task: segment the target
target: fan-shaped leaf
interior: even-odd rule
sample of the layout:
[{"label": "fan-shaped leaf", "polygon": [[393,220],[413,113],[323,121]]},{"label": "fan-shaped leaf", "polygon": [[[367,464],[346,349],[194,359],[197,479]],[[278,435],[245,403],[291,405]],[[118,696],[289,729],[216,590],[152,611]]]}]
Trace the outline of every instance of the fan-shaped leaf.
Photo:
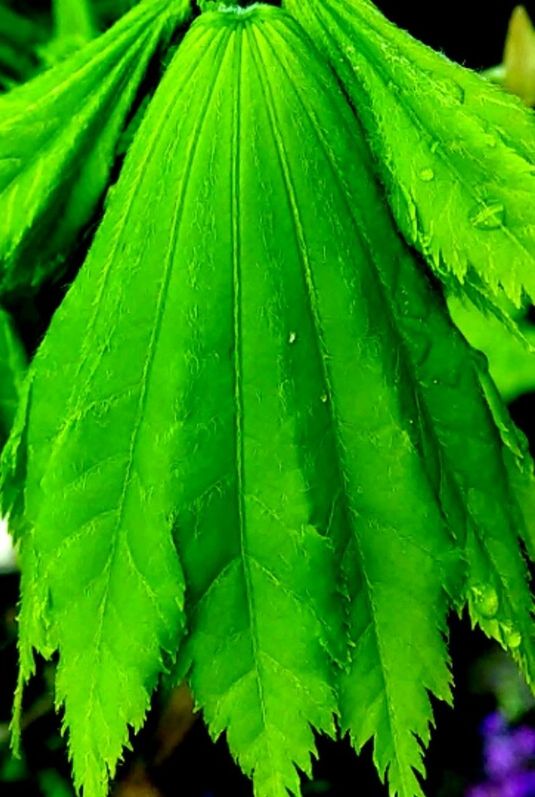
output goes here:
[{"label": "fan-shaped leaf", "polygon": [[[282,793],[282,786],[296,788],[276,735],[284,716],[284,753],[305,768],[308,743],[300,743],[282,673],[273,681],[279,636],[264,600],[290,616],[283,589],[299,562],[280,578],[280,566],[291,564],[279,523],[290,529],[312,523],[343,549],[346,586],[351,603],[353,653],[351,674],[342,681],[342,710],[358,747],[374,734],[379,770],[389,767],[392,789],[406,795],[419,792],[411,767],[421,767],[421,752],[414,733],[426,741],[431,713],[425,687],[448,699],[449,680],[441,634],[445,609],[443,586],[456,589],[457,570],[446,527],[463,541],[481,490],[495,508],[504,495],[496,495],[494,480],[470,472],[475,460],[490,447],[497,468],[502,461],[501,443],[484,401],[473,356],[449,322],[444,307],[396,236],[374,184],[365,146],[358,147],[358,167],[348,161],[352,141],[361,134],[336,89],[289,20],[276,12],[258,11],[202,17],[184,43],[167,77],[174,82],[188,56],[194,62],[202,48],[195,43],[207,27],[227,27],[222,53],[211,49],[211,105],[187,116],[179,104],[176,113],[189,121],[188,133],[211,166],[200,185],[192,174],[192,195],[206,197],[202,217],[192,211],[194,228],[180,252],[204,269],[190,278],[196,290],[189,312],[198,320],[186,350],[194,349],[199,371],[186,390],[183,451],[199,452],[184,463],[178,529],[192,606],[191,683],[214,731],[227,728],[231,747],[247,772],[253,770],[258,794]],[[515,580],[524,601],[513,620],[529,625],[529,594],[513,528],[503,510],[492,523],[508,536]],[[298,624],[283,653],[292,664],[295,688],[307,681],[292,655]],[[456,463],[476,420],[481,433],[469,447],[472,462]],[[475,404],[474,418],[457,418],[463,401]],[[276,689],[259,720],[258,700],[269,694]],[[261,578],[271,576],[280,594],[268,592]],[[483,536],[490,518],[477,518]],[[296,491],[298,472],[308,489]],[[312,544],[307,534],[299,545]]]},{"label": "fan-shaped leaf", "polygon": [[285,5],[321,46],[346,88],[367,133],[398,224],[407,240],[419,249],[442,280],[466,281],[493,303],[501,287],[512,301],[519,305],[524,293],[535,301],[535,206],[532,199],[535,188],[535,125],[533,115],[521,103],[475,73],[453,63],[392,24],[367,0],[285,0]]},{"label": "fan-shaped leaf", "polygon": [[19,517],[25,581],[22,608],[21,666],[30,672],[32,645],[45,654],[59,649],[58,702],[63,702],[77,780],[89,797],[99,797],[125,741],[127,723],[138,726],[161,663],[160,647],[173,652],[180,642],[180,571],[169,533],[173,524],[187,584],[188,635],[180,661],[214,736],[226,731],[230,747],[260,797],[285,797],[287,790],[300,791],[296,767],[308,774],[314,743],[311,727],[331,734],[336,713],[358,749],[373,737],[376,766],[400,797],[421,795],[422,747],[428,740],[432,714],[428,692],[449,701],[450,677],[444,637],[447,608],[469,602],[473,619],[503,643],[533,678],[534,650],[530,592],[516,534],[533,547],[518,498],[530,480],[530,462],[476,354],[451,323],[440,289],[402,241],[384,204],[363,132],[330,72],[296,21],[277,8],[258,6],[206,12],[195,22],[179,48],[139,128],[90,253],[36,356],[11,440],[3,458],[3,496]]},{"label": "fan-shaped leaf", "polygon": [[4,292],[39,284],[48,274],[57,274],[66,254],[91,217],[108,181],[117,143],[149,62],[157,47],[188,14],[189,0],[144,0],[106,33],[65,60],[59,65],[0,98],[0,213],[2,220],[0,231],[0,286]]},{"label": "fan-shaped leaf", "polygon": [[[206,208],[196,250],[206,264],[217,252],[228,276],[226,290],[203,309],[200,300],[195,311],[207,341],[197,355],[203,366],[186,408],[191,450],[205,450],[207,489],[186,494],[194,510],[179,525],[184,563],[195,609],[190,644],[193,689],[219,731],[227,721],[231,746],[246,769],[253,768],[259,794],[272,794],[260,751],[243,732],[238,737],[232,705],[250,706],[250,670],[242,665],[240,682],[229,662],[244,661],[239,630],[250,621],[242,607],[241,624],[229,619],[246,563],[256,563],[261,538],[277,539],[275,531],[253,513],[268,474],[287,445],[271,425],[279,417],[300,443],[301,471],[308,486],[309,513],[344,552],[345,582],[351,604],[352,665],[349,675],[342,678],[342,714],[358,747],[376,735],[376,760],[381,773],[388,767],[392,791],[405,795],[420,793],[411,768],[421,769],[421,750],[414,734],[426,743],[431,712],[425,688],[448,700],[449,681],[441,635],[445,607],[444,586],[455,594],[458,575],[446,528],[463,546],[468,535],[480,541],[487,572],[470,569],[466,591],[476,596],[472,608],[476,618],[488,611],[491,588],[501,595],[491,631],[507,643],[502,629],[522,628],[525,659],[531,664],[533,650],[526,573],[507,508],[515,502],[508,481],[495,473],[504,469],[504,452],[479,383],[479,360],[452,327],[442,301],[398,239],[375,186],[362,136],[334,86],[289,21],[276,13],[223,16],[229,30],[226,54],[213,61],[213,112],[226,136],[210,137],[209,112],[199,111],[206,120],[206,163],[230,164],[214,197],[223,219],[232,218],[234,256],[214,246],[224,235]],[[238,344],[231,320],[238,299],[242,346],[238,347],[241,387],[224,354]],[[220,328],[207,338],[208,320],[218,311],[229,325],[215,365],[208,364],[222,334]],[[242,441],[247,474],[241,485],[226,456]],[[274,516],[291,497],[287,479],[275,491],[280,503],[266,505]],[[253,601],[265,645],[274,640],[260,606]],[[213,384],[226,386],[227,400],[218,389],[211,403],[195,400]],[[236,483],[245,493],[246,515],[240,519]],[[226,659],[218,692],[213,661]],[[484,454],[493,462],[488,473],[480,473],[476,463]],[[213,570],[200,551],[219,551]],[[288,749],[296,755],[289,725],[285,733]],[[204,17],[196,26],[215,25],[215,17]],[[331,503],[330,513],[318,503],[326,494]],[[512,606],[505,584],[514,585],[515,602]],[[496,547],[493,535],[501,535],[505,554]],[[207,187],[218,178],[214,169],[206,175]],[[191,460],[183,474],[184,490],[190,476]],[[213,518],[229,518],[221,532]],[[357,147],[357,167],[347,156]],[[279,405],[267,401],[279,393]],[[242,417],[245,431],[234,425]]]},{"label": "fan-shaped leaf", "polygon": [[[158,205],[174,193],[172,184],[161,194],[162,169],[169,146],[174,146],[173,130],[168,127],[166,140],[158,140],[164,112],[154,128],[154,114],[140,133],[141,141],[111,202],[107,223],[102,226],[86,264],[55,318],[30,371],[18,419],[4,455],[4,507],[14,514],[24,574],[21,614],[21,683],[33,670],[32,646],[45,656],[59,648],[60,656],[57,678],[57,702],[64,705],[77,786],[83,786],[86,797],[102,796],[128,736],[128,726],[140,727],[158,674],[165,666],[160,650],[173,657],[181,634],[183,581],[171,534],[175,495],[168,474],[172,471],[177,408],[175,380],[182,371],[182,352],[175,349],[174,320],[169,313],[170,269],[174,243],[171,231],[176,210],[167,202],[166,223]],[[147,195],[154,201],[153,223],[146,222]],[[16,488],[24,478],[24,493]]]}]

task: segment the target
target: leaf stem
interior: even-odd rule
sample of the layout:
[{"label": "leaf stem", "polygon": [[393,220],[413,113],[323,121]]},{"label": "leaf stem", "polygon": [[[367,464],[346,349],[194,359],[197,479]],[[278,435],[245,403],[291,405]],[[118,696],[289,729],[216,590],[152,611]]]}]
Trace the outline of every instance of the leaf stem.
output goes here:
[{"label": "leaf stem", "polygon": [[84,43],[91,40],[97,34],[97,30],[93,12],[88,0],[53,0],[52,6],[54,30],[56,39],[62,41],[75,40],[80,43]]}]

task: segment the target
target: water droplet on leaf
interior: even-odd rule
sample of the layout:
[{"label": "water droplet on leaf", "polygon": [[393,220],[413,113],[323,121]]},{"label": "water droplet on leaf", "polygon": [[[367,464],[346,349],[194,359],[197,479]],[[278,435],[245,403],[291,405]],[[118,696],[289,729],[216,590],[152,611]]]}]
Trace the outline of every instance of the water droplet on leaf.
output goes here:
[{"label": "water droplet on leaf", "polygon": [[426,72],[430,78],[435,89],[444,96],[445,99],[449,100],[453,100],[462,105],[465,101],[465,90],[461,84],[454,80],[447,78],[440,77],[433,71]]},{"label": "water droplet on leaf", "polygon": [[496,590],[489,585],[486,584],[472,587],[472,591],[474,598],[477,611],[484,617],[489,618],[489,619],[495,616],[499,607],[499,599]]},{"label": "water droplet on leaf", "polygon": [[505,219],[505,208],[502,202],[496,201],[487,201],[479,204],[473,209],[469,216],[469,220],[472,225],[478,229],[483,230],[492,230],[497,229],[503,226]]},{"label": "water droplet on leaf", "polygon": [[297,338],[297,334],[293,331],[292,331],[289,333],[288,342],[291,344],[295,343]]},{"label": "water droplet on leaf", "polygon": [[522,641],[522,636],[520,632],[512,627],[511,625],[506,623],[502,625],[502,630],[505,644],[508,648],[512,649],[516,649],[521,645]]},{"label": "water droplet on leaf", "polygon": [[462,85],[461,85],[455,81],[451,81],[451,87],[452,93],[457,101],[461,104],[464,104],[465,100],[465,90]]},{"label": "water droplet on leaf", "polygon": [[425,168],[419,172],[419,176],[422,181],[426,182],[430,182],[434,180],[435,174],[432,168]]},{"label": "water droplet on leaf", "polygon": [[320,398],[321,398],[322,403],[327,403],[328,399],[328,397],[326,393],[323,393]]}]

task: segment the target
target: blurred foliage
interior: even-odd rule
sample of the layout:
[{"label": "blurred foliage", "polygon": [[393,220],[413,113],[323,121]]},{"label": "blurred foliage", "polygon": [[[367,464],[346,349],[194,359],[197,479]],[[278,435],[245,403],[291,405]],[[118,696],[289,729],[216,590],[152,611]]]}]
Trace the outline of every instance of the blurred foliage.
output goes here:
[{"label": "blurred foliage", "polygon": [[490,372],[501,394],[506,402],[511,402],[521,394],[535,391],[535,325],[531,322],[529,312],[517,313],[512,306],[504,304],[504,313],[518,325],[519,335],[514,336],[501,320],[480,310],[474,305],[455,297],[449,297],[448,304],[453,319],[472,346],[482,351],[488,358]]},{"label": "blurred foliage", "polygon": [[472,669],[470,687],[476,694],[492,694],[496,700],[496,707],[504,718],[510,723],[516,723],[524,716],[535,709],[535,700],[523,679],[519,677],[517,669],[501,649],[497,649],[477,661]]},{"label": "blurred foliage", "polygon": [[6,4],[4,0],[0,4],[0,90],[6,90],[17,83],[29,79],[39,68],[40,60],[38,54],[39,45],[46,41],[49,34],[46,23],[46,18],[39,14],[34,17],[23,15]]},{"label": "blurred foliage", "polygon": [[86,42],[99,32],[104,30],[133,6],[137,0],[51,0],[47,2],[36,0],[0,0],[0,91],[5,91],[18,83],[25,81],[42,69],[69,54],[72,50]]}]

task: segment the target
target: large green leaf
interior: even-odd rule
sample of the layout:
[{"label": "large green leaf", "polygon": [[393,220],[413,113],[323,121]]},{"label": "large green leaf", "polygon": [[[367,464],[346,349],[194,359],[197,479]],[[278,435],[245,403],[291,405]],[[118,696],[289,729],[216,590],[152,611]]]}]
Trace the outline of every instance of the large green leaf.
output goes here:
[{"label": "large green leaf", "polygon": [[535,126],[533,114],[518,101],[475,73],[449,61],[385,19],[369,0],[285,0],[285,7],[296,16],[324,52],[343,83],[365,128],[396,219],[406,239],[420,251],[442,280],[466,283],[493,303],[501,289],[519,306],[524,293],[535,302],[535,205],[532,200],[535,189]]},{"label": "large green leaf", "polygon": [[58,703],[63,703],[77,783],[88,797],[101,797],[131,726],[139,727],[157,674],[163,669],[161,649],[173,654],[181,642],[181,563],[185,574],[188,630],[179,661],[214,737],[225,731],[231,749],[260,797],[286,797],[288,789],[299,792],[298,769],[310,774],[313,729],[333,734],[336,714],[358,750],[372,737],[377,768],[400,797],[422,795],[419,779],[432,716],[429,693],[450,701],[450,677],[445,639],[447,611],[468,602],[472,618],[511,651],[531,680],[535,672],[531,598],[517,535],[535,550],[521,513],[520,494],[531,492],[530,459],[495,392],[481,360],[451,323],[440,288],[403,242],[386,207],[362,130],[330,71],[297,23],[280,9],[259,5],[249,9],[227,8],[202,14],[184,38],[140,126],[86,262],[58,311],[31,367],[26,394],[2,462],[4,509],[11,507],[19,530],[24,576],[21,616],[21,679],[32,670],[32,647],[46,655],[59,650]]},{"label": "large green leaf", "polygon": [[4,291],[38,285],[47,275],[60,273],[60,267],[73,244],[91,218],[108,182],[118,140],[150,60],[158,46],[189,13],[189,0],[145,0],[122,19],[112,29],[65,60],[59,65],[0,98],[0,213],[2,220],[0,231],[0,288]]},{"label": "large green leaf", "polygon": [[[213,62],[212,108],[200,110],[206,129],[198,145],[211,167],[196,194],[207,196],[214,185],[213,211],[196,218],[195,259],[206,268],[204,292],[200,272],[194,276],[195,345],[200,372],[186,394],[184,450],[199,451],[199,466],[192,457],[181,471],[187,515],[178,515],[179,540],[190,590],[192,687],[216,733],[227,726],[229,743],[246,771],[252,770],[258,794],[284,794],[284,787],[296,788],[289,770],[280,783],[269,776],[268,766],[287,772],[273,737],[269,710],[285,718],[284,751],[307,771],[281,667],[276,681],[272,672],[278,656],[294,676],[294,693],[304,680],[292,653],[299,622],[282,648],[261,600],[267,594],[281,616],[292,616],[284,598],[286,583],[299,562],[281,579],[281,562],[292,563],[277,527],[293,509],[285,537],[301,518],[332,539],[338,557],[343,556],[342,587],[349,602],[350,668],[340,682],[340,710],[358,749],[374,735],[376,761],[381,774],[388,768],[392,792],[407,795],[421,793],[412,768],[422,771],[420,740],[428,742],[431,711],[426,690],[449,700],[449,675],[442,637],[447,589],[458,603],[457,589],[469,600],[473,617],[515,653],[530,675],[533,671],[533,634],[526,569],[516,541],[516,503],[505,471],[507,455],[480,384],[480,360],[451,325],[443,301],[397,236],[374,181],[370,159],[359,128],[335,86],[294,25],[278,12],[258,11],[202,17],[184,44],[195,59],[205,27],[226,26],[226,50]],[[474,553],[462,588],[453,538],[464,555]],[[228,275],[218,293],[208,266],[217,257],[218,271]],[[253,706],[261,695],[267,708],[260,722]],[[168,75],[171,81],[186,57],[182,49]],[[268,593],[261,576],[272,579],[278,592]],[[530,462],[520,447],[518,459],[527,471]],[[224,323],[213,330],[210,319],[218,316]],[[220,133],[212,137],[211,119]]]},{"label": "large green leaf", "polygon": [[[167,475],[173,468],[172,454],[175,389],[167,367],[180,371],[181,353],[175,351],[173,321],[165,313],[167,283],[160,271],[172,243],[170,210],[166,226],[155,208],[158,226],[146,226],[146,196],[136,183],[142,174],[158,198],[165,150],[173,140],[169,127],[166,142],[158,142],[159,128],[148,124],[123,185],[86,265],[57,315],[31,369],[11,439],[4,454],[5,485],[2,508],[12,514],[12,527],[20,539],[23,576],[20,621],[21,672],[17,701],[18,715],[23,684],[33,671],[33,648],[47,657],[58,648],[57,704],[63,704],[76,781],[88,797],[107,794],[107,782],[128,739],[128,726],[141,726],[156,677],[173,660],[182,628],[183,579],[171,534],[175,498]],[[16,488],[24,478],[24,492]]]}]

